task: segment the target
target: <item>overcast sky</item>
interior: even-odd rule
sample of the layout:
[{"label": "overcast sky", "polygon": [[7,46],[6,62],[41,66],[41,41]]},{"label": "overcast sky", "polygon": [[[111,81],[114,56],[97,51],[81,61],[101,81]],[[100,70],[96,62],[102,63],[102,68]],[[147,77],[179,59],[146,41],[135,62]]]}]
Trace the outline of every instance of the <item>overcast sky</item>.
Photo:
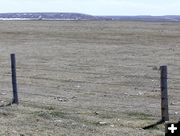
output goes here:
[{"label": "overcast sky", "polygon": [[180,15],[180,0],[0,0],[0,11],[1,13],[18,12],[73,12],[84,13],[94,15]]}]

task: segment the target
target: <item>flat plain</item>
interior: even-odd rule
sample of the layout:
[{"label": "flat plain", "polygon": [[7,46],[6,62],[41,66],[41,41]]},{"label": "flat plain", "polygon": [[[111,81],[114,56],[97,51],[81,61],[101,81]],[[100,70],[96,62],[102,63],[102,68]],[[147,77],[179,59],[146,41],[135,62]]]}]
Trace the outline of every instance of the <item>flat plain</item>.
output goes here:
[{"label": "flat plain", "polygon": [[[160,125],[148,130],[142,130],[143,127],[154,123],[161,119],[160,80],[159,66],[164,65],[168,66],[169,107],[170,121],[178,121],[180,114],[180,46],[180,23],[164,22],[136,22],[114,21],[1,21],[0,24],[0,124],[0,135],[5,136],[164,136],[164,124]],[[4,106],[12,100],[10,57],[10,53],[15,53],[17,61],[17,75],[19,98],[19,105]]]}]

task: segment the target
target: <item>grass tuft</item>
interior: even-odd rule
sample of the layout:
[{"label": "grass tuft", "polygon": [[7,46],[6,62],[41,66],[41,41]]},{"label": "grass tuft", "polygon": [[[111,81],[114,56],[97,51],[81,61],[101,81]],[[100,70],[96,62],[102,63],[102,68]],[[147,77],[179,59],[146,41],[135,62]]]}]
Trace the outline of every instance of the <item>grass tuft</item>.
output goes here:
[{"label": "grass tuft", "polygon": [[148,114],[140,112],[127,112],[129,113],[125,113],[129,116],[134,117],[141,120],[150,120],[152,116]]}]

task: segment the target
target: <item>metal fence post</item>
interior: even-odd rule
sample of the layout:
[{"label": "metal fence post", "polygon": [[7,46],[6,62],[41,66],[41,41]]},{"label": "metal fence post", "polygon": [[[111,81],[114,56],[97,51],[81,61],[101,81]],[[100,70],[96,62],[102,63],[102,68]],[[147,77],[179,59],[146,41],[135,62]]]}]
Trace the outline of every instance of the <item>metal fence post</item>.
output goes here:
[{"label": "metal fence post", "polygon": [[16,74],[16,61],[15,54],[11,54],[11,64],[12,78],[12,84],[13,94],[13,98],[12,103],[19,104],[18,96],[17,89]]},{"label": "metal fence post", "polygon": [[167,80],[167,66],[160,66],[161,76],[161,85],[160,83],[161,87],[161,108],[162,120],[163,122],[168,121],[169,121],[168,105],[168,95]]}]

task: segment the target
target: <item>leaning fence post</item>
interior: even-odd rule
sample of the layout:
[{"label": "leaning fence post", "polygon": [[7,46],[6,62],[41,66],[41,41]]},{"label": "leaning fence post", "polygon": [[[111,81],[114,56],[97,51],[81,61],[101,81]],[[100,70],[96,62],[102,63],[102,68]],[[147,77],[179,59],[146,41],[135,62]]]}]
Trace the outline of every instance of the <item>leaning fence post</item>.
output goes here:
[{"label": "leaning fence post", "polygon": [[13,94],[13,98],[12,103],[19,104],[18,96],[17,89],[16,74],[16,63],[15,54],[11,54],[11,64],[12,78],[12,84]]},{"label": "leaning fence post", "polygon": [[168,121],[169,121],[168,105],[168,95],[167,80],[167,66],[160,66],[161,76],[161,85],[160,83],[161,87],[161,108],[162,120],[163,122]]}]

